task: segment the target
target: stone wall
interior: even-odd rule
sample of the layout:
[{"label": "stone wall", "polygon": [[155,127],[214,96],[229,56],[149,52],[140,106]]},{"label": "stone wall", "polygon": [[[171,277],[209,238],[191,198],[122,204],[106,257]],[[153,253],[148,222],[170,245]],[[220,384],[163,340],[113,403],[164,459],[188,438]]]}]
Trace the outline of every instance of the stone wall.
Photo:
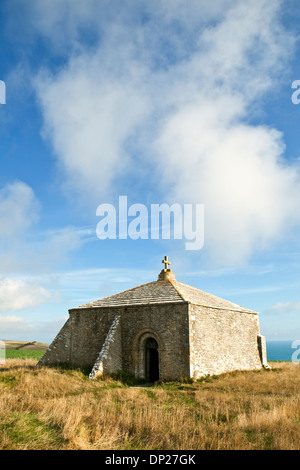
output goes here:
[{"label": "stone wall", "polygon": [[114,319],[99,355],[97,360],[94,365],[92,370],[89,376],[90,379],[94,379],[100,375],[104,375],[116,373],[118,370],[122,370],[122,355],[121,332],[120,315],[116,315]]},{"label": "stone wall", "polygon": [[259,319],[258,314],[226,310],[200,306],[190,304],[189,309],[190,339],[190,375],[195,378],[209,374],[216,375],[229,371],[236,370],[244,370],[259,369],[262,367],[258,345],[259,325]]},{"label": "stone wall", "polygon": [[108,308],[92,308],[88,309],[73,309],[69,311],[69,318],[40,361],[38,365],[49,364],[66,364],[76,367],[90,367],[92,368],[98,357],[106,338],[115,316],[114,309]]},{"label": "stone wall", "polygon": [[133,306],[124,308],[122,315],[122,334],[123,356],[123,370],[136,376],[141,377],[145,377],[145,342],[149,337],[153,337],[158,343],[159,361],[159,375],[160,379],[172,379],[189,376],[189,345],[188,322],[188,303],[183,302],[181,303],[170,303]]},{"label": "stone wall", "polygon": [[113,308],[94,308],[92,307],[87,309],[76,309],[70,310],[71,330],[71,364],[74,366],[92,367],[96,361],[102,348],[116,314]]},{"label": "stone wall", "polygon": [[[102,370],[116,371],[116,368],[139,377],[145,377],[145,343],[151,337],[157,341],[159,357],[159,376],[162,380],[218,374],[233,370],[258,369],[262,367],[259,344],[263,344],[259,337],[259,323],[257,314],[195,305],[182,302],[166,302],[161,304],[133,305],[118,307],[94,307],[73,309],[69,311],[70,317],[40,361],[38,365],[60,363],[78,367],[93,367],[102,351]],[[119,317],[117,328],[113,333],[111,329],[115,318]],[[104,357],[104,351],[108,348],[109,354]],[[264,351],[262,360],[266,362]]]},{"label": "stone wall", "polygon": [[[93,367],[104,345],[115,317],[120,315],[120,324],[118,332],[119,338],[115,357],[119,368],[126,372],[143,378],[145,373],[144,367],[145,363],[144,353],[145,340],[150,337],[156,338],[159,348],[159,371],[161,379],[172,379],[189,376],[189,357],[188,302],[148,305],[139,305],[124,307],[87,308],[70,310],[70,317],[45,354],[40,362],[44,364],[51,364],[64,363],[77,367]],[[119,359],[122,353],[122,361]]]},{"label": "stone wall", "polygon": [[258,346],[260,357],[261,362],[263,367],[268,369],[270,368],[267,361],[267,355],[266,340],[264,336],[260,335],[258,335]]},{"label": "stone wall", "polygon": [[70,362],[71,331],[70,324],[70,318],[69,318],[59,332],[49,347],[40,360],[37,365],[40,366],[46,365],[65,364],[69,364]]}]

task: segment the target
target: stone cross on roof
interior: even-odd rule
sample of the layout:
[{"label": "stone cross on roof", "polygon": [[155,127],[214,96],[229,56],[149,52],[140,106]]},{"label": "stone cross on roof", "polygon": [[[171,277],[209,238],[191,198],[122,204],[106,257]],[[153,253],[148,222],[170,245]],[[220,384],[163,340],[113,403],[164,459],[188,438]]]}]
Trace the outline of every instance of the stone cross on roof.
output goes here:
[{"label": "stone cross on roof", "polygon": [[172,264],[168,261],[168,256],[166,256],[165,256],[163,261],[162,259],[162,263],[166,264],[165,265],[165,270],[169,269],[168,268],[168,265]]},{"label": "stone cross on roof", "polygon": [[162,263],[164,263],[165,267],[161,272],[158,277],[159,282],[160,281],[173,280],[175,281],[175,276],[171,269],[168,267],[171,263],[168,260],[168,256],[165,256],[163,260],[162,259]]}]

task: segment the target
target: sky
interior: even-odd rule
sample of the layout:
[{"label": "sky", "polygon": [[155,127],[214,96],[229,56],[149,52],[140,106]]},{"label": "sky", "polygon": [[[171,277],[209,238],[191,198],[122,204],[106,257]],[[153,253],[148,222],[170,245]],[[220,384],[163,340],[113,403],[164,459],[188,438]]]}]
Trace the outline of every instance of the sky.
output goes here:
[{"label": "sky", "polygon": [[[268,340],[300,340],[300,106],[294,98],[300,78],[299,9],[295,0],[219,0],[215,2],[200,0],[84,0],[0,0],[0,85],[5,83],[5,103],[0,94],[0,338],[51,342],[68,317],[68,309],[157,279],[164,255],[168,255],[177,280],[260,313],[261,332]],[[98,207],[108,203],[119,214],[119,198],[126,195],[129,208],[128,223],[135,221],[141,207],[148,211],[143,220],[149,220],[152,205],[204,206],[203,228],[204,244],[198,249],[188,250],[185,237],[152,238],[140,229],[140,236],[99,239],[96,229],[100,219]]]}]

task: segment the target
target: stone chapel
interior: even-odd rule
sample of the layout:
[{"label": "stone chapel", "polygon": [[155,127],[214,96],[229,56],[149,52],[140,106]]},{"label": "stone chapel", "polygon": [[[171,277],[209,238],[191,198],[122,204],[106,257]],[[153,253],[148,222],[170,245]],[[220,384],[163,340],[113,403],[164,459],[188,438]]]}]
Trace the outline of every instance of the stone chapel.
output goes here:
[{"label": "stone chapel", "polygon": [[39,362],[38,366],[55,365],[68,365],[72,367],[90,367],[90,378],[94,379],[100,375],[113,374],[120,370],[150,382],[188,378],[197,378],[207,375],[218,375],[229,371],[268,368],[265,338],[260,334],[259,317],[258,313],[190,286],[177,281],[166,256],[163,261],[165,266],[160,273],[157,280],[125,291],[69,310],[68,319]]}]

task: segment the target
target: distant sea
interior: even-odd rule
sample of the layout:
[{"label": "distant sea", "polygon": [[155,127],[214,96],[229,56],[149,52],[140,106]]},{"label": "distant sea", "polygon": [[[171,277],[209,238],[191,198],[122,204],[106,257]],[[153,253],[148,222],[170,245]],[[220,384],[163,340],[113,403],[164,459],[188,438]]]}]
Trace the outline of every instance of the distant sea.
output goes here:
[{"label": "distant sea", "polygon": [[275,360],[284,361],[292,361],[292,354],[297,350],[294,348],[292,348],[293,341],[292,340],[290,341],[268,341],[266,342],[267,348],[267,359],[270,361],[277,361]]}]

